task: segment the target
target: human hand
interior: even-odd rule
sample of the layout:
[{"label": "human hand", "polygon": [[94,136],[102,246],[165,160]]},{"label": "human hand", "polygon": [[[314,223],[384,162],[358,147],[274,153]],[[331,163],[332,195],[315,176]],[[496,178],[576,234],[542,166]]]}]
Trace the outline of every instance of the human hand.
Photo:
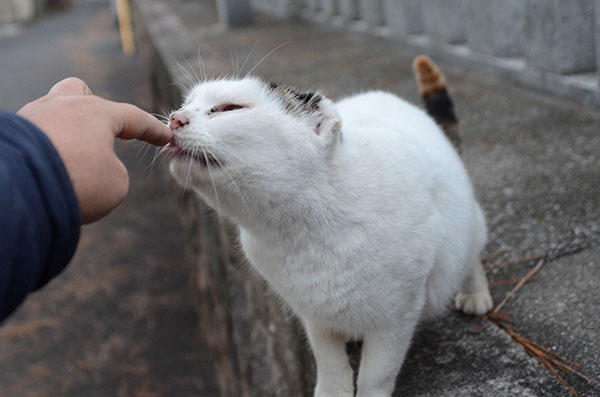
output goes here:
[{"label": "human hand", "polygon": [[109,101],[93,95],[90,89],[82,80],[70,77],[55,84],[47,95],[29,103],[16,113],[33,123],[47,135],[59,153],[69,175],[78,199],[83,223],[91,223],[106,215],[124,200],[128,192],[129,180],[127,170],[114,151],[114,138],[129,139],[138,139],[160,147],[171,141],[172,133],[169,128],[147,113],[133,105]]}]

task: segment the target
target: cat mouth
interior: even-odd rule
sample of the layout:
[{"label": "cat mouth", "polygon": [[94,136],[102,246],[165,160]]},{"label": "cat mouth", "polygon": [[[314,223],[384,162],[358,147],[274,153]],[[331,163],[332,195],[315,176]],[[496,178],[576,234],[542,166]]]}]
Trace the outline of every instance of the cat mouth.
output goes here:
[{"label": "cat mouth", "polygon": [[216,168],[222,166],[222,162],[214,157],[214,156],[201,149],[197,151],[192,152],[185,150],[178,146],[175,142],[171,142],[167,147],[166,152],[171,154],[179,158],[191,159],[199,163],[205,167]]}]

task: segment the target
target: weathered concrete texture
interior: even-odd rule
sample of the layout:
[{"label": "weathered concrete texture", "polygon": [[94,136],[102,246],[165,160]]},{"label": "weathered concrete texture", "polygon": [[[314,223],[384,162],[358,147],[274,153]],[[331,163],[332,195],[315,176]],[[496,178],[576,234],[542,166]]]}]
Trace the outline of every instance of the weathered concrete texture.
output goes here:
[{"label": "weathered concrete texture", "polygon": [[321,4],[320,0],[304,0],[303,2],[307,8],[313,11],[319,11],[321,8]]},{"label": "weathered concrete texture", "polygon": [[340,14],[345,20],[349,22],[358,19],[358,0],[338,0],[338,5]]},{"label": "weathered concrete texture", "polygon": [[526,11],[525,35],[527,42],[525,49],[525,56],[528,64],[544,70],[560,73],[571,73],[594,70],[596,64],[594,30],[594,19],[593,0],[574,0],[566,2],[558,0],[526,0]]},{"label": "weathered concrete texture", "polygon": [[39,9],[36,10],[36,3],[32,0],[3,0],[0,4],[0,23],[7,23],[21,21],[25,21],[32,18],[37,10],[38,12]]},{"label": "weathered concrete texture", "polygon": [[421,0],[404,0],[400,1],[396,0],[384,0],[383,4],[384,18],[385,23],[390,29],[393,36],[403,37],[408,34],[415,34],[423,32],[423,8]]},{"label": "weathered concrete texture", "polygon": [[325,16],[330,17],[331,17],[337,14],[338,10],[337,2],[334,0],[321,0],[321,11]]},{"label": "weathered concrete texture", "polygon": [[424,32],[432,39],[441,43],[456,43],[463,42],[466,38],[466,17],[465,2],[461,0],[422,0],[423,8]]},{"label": "weathered concrete texture", "polygon": [[[531,267],[531,263],[497,268],[501,262],[537,253],[548,254],[548,262],[537,277],[538,281],[525,286],[503,312],[513,319],[513,325],[526,336],[585,366],[582,371],[597,378],[600,349],[594,330],[600,329],[600,304],[593,280],[597,280],[597,256],[600,245],[600,193],[599,188],[600,114],[567,103],[550,101],[520,89],[488,83],[460,69],[454,69],[442,63],[455,102],[464,138],[463,158],[488,217],[491,238],[484,255],[500,253],[485,265],[492,281],[521,278]],[[226,396],[240,389],[243,395],[310,395],[314,371],[312,359],[299,325],[281,309],[277,298],[266,291],[262,281],[231,247],[236,235],[229,226],[221,227],[213,215],[190,194],[185,194],[182,205],[190,258],[198,266],[202,313],[212,319],[205,329]],[[210,76],[232,74],[231,48],[243,58],[261,37],[242,75],[279,44],[290,41],[261,62],[253,73],[305,89],[318,89],[334,99],[371,89],[386,89],[419,104],[419,97],[410,66],[415,53],[394,43],[361,34],[349,34],[313,25],[258,18],[256,25],[225,31],[202,26],[172,34],[178,41],[182,36],[194,51],[179,48],[190,56],[189,63],[196,65],[198,46]],[[397,383],[395,395],[428,396],[570,396],[564,387],[503,331],[489,323],[452,312],[442,319],[421,325]],[[173,17],[168,8],[156,8],[145,1],[144,13],[152,22],[149,31],[160,25],[160,19]],[[583,397],[598,396],[599,388],[569,377]],[[499,303],[510,287],[492,287],[493,299]],[[172,47],[161,46],[162,60],[172,58]],[[578,310],[559,310],[563,304]],[[237,378],[237,385],[226,383]],[[169,66],[165,71],[176,74]]]},{"label": "weathered concrete texture", "polygon": [[359,0],[360,15],[363,21],[364,21],[370,26],[378,26],[383,25],[384,22],[382,4],[382,0]]},{"label": "weathered concrete texture", "polygon": [[[564,257],[546,264],[535,278],[536,281],[525,286],[514,299],[508,303],[505,310],[513,318],[526,319],[517,325],[521,334],[534,341],[547,341],[547,347],[556,353],[566,357],[576,358],[576,362],[583,367],[586,374],[595,379],[600,379],[600,362],[598,358],[600,351],[600,330],[597,319],[600,299],[600,249],[597,244],[594,249],[589,249],[569,257]],[[572,375],[565,378],[577,389],[586,390],[586,382]],[[590,389],[588,395],[598,395],[600,388]],[[529,269],[521,268],[520,273],[525,274]]]},{"label": "weathered concrete texture", "polygon": [[217,9],[220,21],[224,26],[233,27],[248,24],[252,22],[252,10],[250,6],[250,0],[217,0]]},{"label": "weathered concrete texture", "polygon": [[474,51],[497,56],[512,56],[519,55],[522,49],[525,14],[524,0],[504,0],[500,2],[495,0],[467,0],[466,5],[466,20],[467,40],[469,48]]},{"label": "weathered concrete texture", "polygon": [[600,88],[600,0],[594,0],[595,31],[596,56],[596,68],[597,68],[596,72],[598,80],[598,85]]}]

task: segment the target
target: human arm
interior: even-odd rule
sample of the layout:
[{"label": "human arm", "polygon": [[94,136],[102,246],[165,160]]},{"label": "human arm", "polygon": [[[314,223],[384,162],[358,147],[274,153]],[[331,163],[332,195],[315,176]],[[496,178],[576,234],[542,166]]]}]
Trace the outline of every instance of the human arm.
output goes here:
[{"label": "human arm", "polygon": [[92,222],[106,215],[126,197],[129,182],[127,171],[114,152],[114,138],[141,139],[156,145],[163,145],[171,139],[171,131],[151,116],[132,105],[111,102],[92,95],[85,83],[77,79],[66,79],[54,86],[47,95],[22,107],[17,116],[4,113],[0,114],[0,321],[10,314],[25,298],[27,294],[40,288],[61,271],[71,259],[77,244],[81,223]]},{"label": "human arm", "polygon": [[2,112],[0,116],[0,295],[0,321],[10,314],[25,298],[27,294],[40,288],[61,271],[71,258],[78,242],[81,222],[77,199],[65,168],[57,152],[46,135],[29,122],[19,117]]}]

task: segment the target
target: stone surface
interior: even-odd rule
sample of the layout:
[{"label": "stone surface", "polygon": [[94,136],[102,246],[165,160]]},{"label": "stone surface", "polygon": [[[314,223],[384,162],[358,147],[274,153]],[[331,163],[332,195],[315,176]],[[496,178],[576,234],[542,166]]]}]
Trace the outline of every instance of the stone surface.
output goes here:
[{"label": "stone surface", "polygon": [[313,11],[319,11],[321,6],[320,1],[321,0],[304,0],[305,6],[309,9]]},{"label": "stone surface", "polygon": [[594,30],[594,21],[593,0],[575,0],[567,2],[556,0],[526,0],[526,9],[525,36],[527,44],[525,48],[525,56],[528,64],[541,69],[558,73],[570,73],[594,70],[596,64]]},{"label": "stone surface", "polygon": [[[464,139],[463,159],[488,218],[490,241],[483,255],[496,255],[485,263],[491,282],[519,279],[535,264],[500,266],[503,262],[538,253],[547,254],[547,261],[534,282],[526,285],[502,312],[512,318],[514,327],[528,337],[583,365],[583,372],[597,379],[600,354],[595,330],[600,329],[600,303],[593,280],[598,278],[596,260],[600,243],[600,184],[596,182],[600,173],[599,113],[564,102],[557,102],[505,84],[491,84],[462,68],[453,68],[441,62],[454,100]],[[236,233],[228,225],[223,226],[192,194],[184,194],[182,207],[190,261],[198,266],[202,314],[211,320],[205,331],[218,369],[222,379],[236,379],[238,384],[221,386],[230,396],[234,387],[242,388],[244,395],[310,395],[315,369],[300,326],[287,314],[253,271],[230,249]],[[317,89],[334,99],[371,89],[386,89],[419,104],[419,97],[410,66],[415,53],[392,42],[361,34],[349,34],[313,24],[259,18],[253,26],[227,31],[201,26],[184,28],[184,32],[166,32],[179,40],[182,36],[194,50],[177,49],[188,54],[190,65],[197,65],[198,46],[210,77],[233,73],[229,48],[246,55],[260,38],[245,70],[260,62],[253,73],[302,88]],[[485,321],[451,312],[443,319],[421,325],[397,383],[394,395],[435,396],[570,396],[569,392],[502,330]],[[162,18],[172,18],[167,8],[154,8],[145,1],[144,13],[154,22],[147,29],[154,29]],[[568,377],[583,397],[599,395],[599,387]],[[174,56],[171,46],[160,47],[165,72],[177,75],[166,61]],[[494,301],[500,302],[510,287],[492,284]],[[291,42],[261,61],[262,57],[283,42]],[[351,346],[351,361],[356,362],[356,349]],[[177,106],[168,92],[163,99]],[[563,304],[577,310],[560,309]]]},{"label": "stone surface", "polygon": [[334,16],[338,12],[337,8],[337,4],[336,0],[321,0],[321,11],[325,16],[330,17]]},{"label": "stone surface", "polygon": [[390,29],[393,35],[396,36],[402,37],[408,34],[412,34],[421,33],[423,30],[423,8],[421,0],[384,0],[383,5],[385,23]]},{"label": "stone surface", "polygon": [[465,24],[467,32],[467,42],[470,49],[486,54],[498,56],[515,56],[521,53],[523,41],[523,33],[525,17],[524,0],[505,0],[500,2],[493,0],[467,0],[466,5],[467,23]]},{"label": "stone surface", "polygon": [[466,37],[466,25],[465,2],[461,0],[422,0],[423,10],[424,31],[427,36],[436,41],[442,43],[459,43],[465,41]]},{"label": "stone surface", "polygon": [[358,19],[358,0],[338,0],[338,6],[340,11],[340,15],[348,22],[354,21]]},{"label": "stone surface", "polygon": [[370,26],[378,26],[383,25],[384,21],[383,17],[382,0],[359,0],[359,8],[360,18],[364,21]]},{"label": "stone surface", "polygon": [[0,3],[0,23],[6,23],[22,21],[26,21],[34,17],[35,13],[37,9],[36,4],[33,0],[5,0]]},{"label": "stone surface", "polygon": [[217,0],[217,9],[220,21],[220,22],[226,26],[233,27],[251,23],[252,19],[252,10],[250,6],[250,0]]},{"label": "stone surface", "polygon": [[600,87],[600,0],[594,0],[595,31],[596,56],[596,71],[598,83],[598,87]]}]

